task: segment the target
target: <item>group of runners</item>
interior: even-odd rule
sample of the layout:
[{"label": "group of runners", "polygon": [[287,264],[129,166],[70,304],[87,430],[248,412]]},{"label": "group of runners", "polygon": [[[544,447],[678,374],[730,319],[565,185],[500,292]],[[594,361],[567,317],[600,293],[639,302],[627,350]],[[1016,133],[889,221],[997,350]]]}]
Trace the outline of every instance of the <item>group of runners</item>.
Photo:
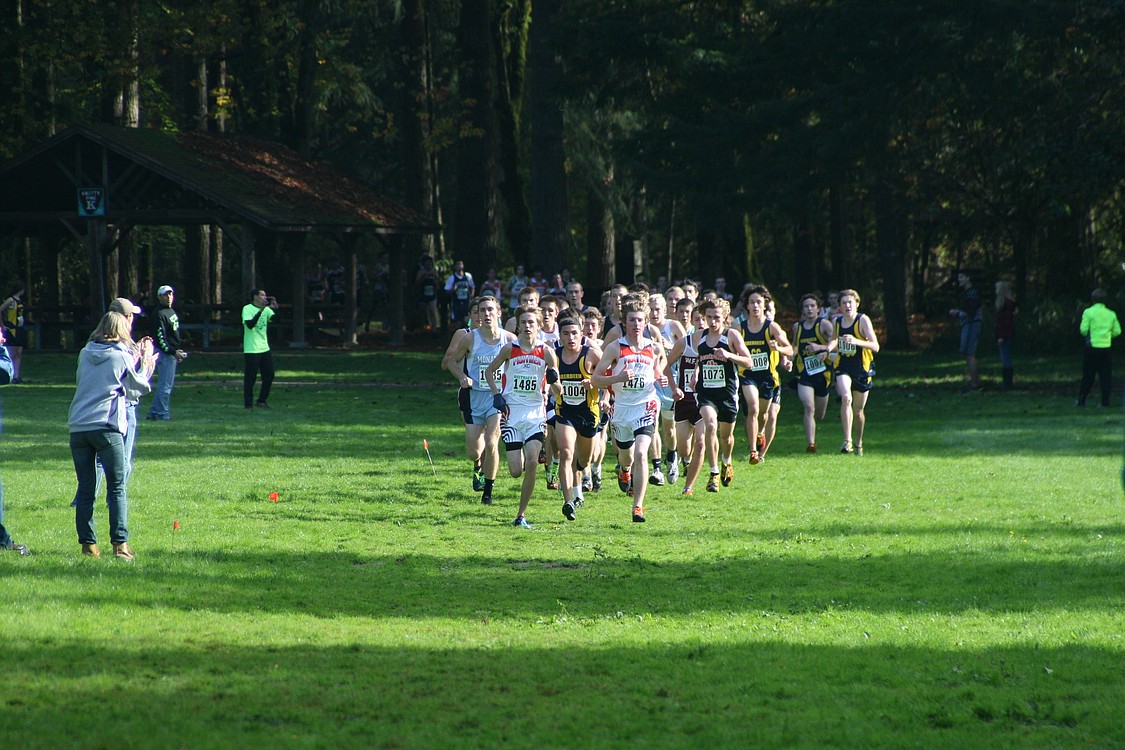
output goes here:
[{"label": "group of runners", "polygon": [[632,521],[644,523],[647,488],[684,481],[681,494],[691,495],[706,465],[706,491],[717,492],[734,482],[735,423],[743,409],[751,465],[763,464],[773,442],[781,400],[782,372],[790,372],[801,404],[808,453],[817,453],[816,423],[824,417],[833,387],[839,397],[843,442],[839,452],[863,456],[864,410],[872,384],[872,359],[880,347],[870,318],[859,312],[860,296],[853,290],[841,290],[824,310],[816,293],[800,299],[800,317],[787,332],[776,320],[774,302],[766,286],[746,286],[733,318],[729,301],[716,295],[691,296],[678,286],[652,295],[643,284],[613,287],[603,297],[603,311],[583,304],[581,284],[564,296],[542,296],[532,286],[522,290],[513,316],[504,324],[501,303],[491,295],[472,299],[469,326],[454,333],[441,364],[460,383],[459,404],[466,430],[466,451],[473,466],[472,483],[483,504],[491,505],[503,442],[510,476],[522,479],[516,526],[528,528],[527,510],[536,485],[539,464],[545,465],[547,488],[561,492],[563,516],[574,521],[587,493],[601,490],[604,455],[613,449],[618,489],[632,497]]}]

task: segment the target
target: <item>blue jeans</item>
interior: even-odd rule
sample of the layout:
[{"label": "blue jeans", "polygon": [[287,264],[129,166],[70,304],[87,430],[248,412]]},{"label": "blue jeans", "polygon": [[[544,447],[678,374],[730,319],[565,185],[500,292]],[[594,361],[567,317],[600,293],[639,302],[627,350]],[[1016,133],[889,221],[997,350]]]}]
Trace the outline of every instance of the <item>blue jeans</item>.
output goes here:
[{"label": "blue jeans", "polygon": [[[127,498],[127,484],[132,472],[135,452],[135,441],[137,430],[137,402],[127,401],[126,409],[127,423],[127,429],[124,440],[125,471],[124,478]],[[99,458],[96,463],[96,475],[95,497],[100,495],[104,479],[104,469]],[[75,508],[76,502],[72,501],[71,506]]]},{"label": "blue jeans", "polygon": [[96,482],[96,462],[99,458],[105,472],[111,539],[112,543],[119,544],[128,541],[127,517],[128,513],[125,487],[126,465],[123,435],[110,429],[70,433],[70,445],[78,484],[75,497],[76,529],[80,544],[95,544],[97,540],[93,516]]},{"label": "blue jeans", "polygon": [[169,420],[171,417],[169,408],[170,398],[175,380],[177,360],[174,354],[166,354],[162,352],[158,355],[156,366],[156,373],[158,381],[148,415],[149,419]]},{"label": "blue jeans", "polygon": [[1012,349],[1012,339],[1008,338],[998,342],[999,354],[1001,362],[1003,368],[1013,368]]}]

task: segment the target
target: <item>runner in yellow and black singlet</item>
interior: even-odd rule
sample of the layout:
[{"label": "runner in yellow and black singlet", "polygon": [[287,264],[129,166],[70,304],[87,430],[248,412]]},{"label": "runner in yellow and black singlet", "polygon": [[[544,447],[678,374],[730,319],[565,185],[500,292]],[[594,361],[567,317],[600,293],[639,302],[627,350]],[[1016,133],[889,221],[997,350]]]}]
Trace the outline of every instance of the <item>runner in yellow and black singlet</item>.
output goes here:
[{"label": "runner in yellow and black singlet", "polygon": [[[863,456],[863,434],[865,426],[865,407],[871,388],[871,367],[875,353],[879,352],[879,344],[870,317],[858,312],[860,300],[859,294],[855,290],[846,289],[839,292],[839,301],[842,314],[835,325],[836,338],[829,346],[840,355],[836,371],[836,390],[841,399],[841,421],[844,437],[841,452]],[[856,432],[856,442],[852,443],[853,425]]]},{"label": "runner in yellow and black singlet", "polygon": [[750,448],[750,464],[762,462],[772,440],[776,422],[768,419],[770,412],[768,404],[780,400],[780,379],[776,370],[781,356],[793,356],[793,350],[782,328],[765,314],[771,299],[768,289],[759,285],[749,287],[742,293],[742,304],[746,311],[741,320],[741,329],[751,362],[741,373],[742,392],[747,413],[746,432]]},{"label": "runner in yellow and black singlet", "polygon": [[803,422],[807,443],[807,452],[816,453],[816,422],[823,418],[827,408],[832,371],[828,361],[830,346],[835,337],[834,327],[831,321],[821,316],[820,300],[813,294],[806,294],[801,299],[801,318],[794,324],[792,332],[795,344],[794,365],[797,375],[797,392],[803,407]]}]

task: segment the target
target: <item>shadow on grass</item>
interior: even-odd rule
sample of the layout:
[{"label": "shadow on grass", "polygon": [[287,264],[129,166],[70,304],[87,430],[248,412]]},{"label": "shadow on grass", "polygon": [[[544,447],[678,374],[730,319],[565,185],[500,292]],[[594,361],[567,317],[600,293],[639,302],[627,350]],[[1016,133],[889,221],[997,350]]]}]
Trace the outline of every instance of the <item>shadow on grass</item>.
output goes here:
[{"label": "shadow on grass", "polygon": [[[1112,666],[1120,653],[1092,646],[1020,647],[954,650],[867,644],[859,632],[852,647],[755,642],[755,630],[747,628],[747,643],[641,646],[533,648],[513,646],[502,640],[469,649],[351,644],[238,647],[194,640],[141,651],[53,642],[6,644],[3,717],[6,742],[15,747],[474,747],[631,748],[644,747],[979,747],[994,743],[1004,747],[1114,747],[1125,737],[1113,713],[1125,698]],[[566,623],[539,624],[545,638],[567,630]]]},{"label": "shadow on grass", "polygon": [[[940,615],[980,611],[992,613],[1119,608],[1124,604],[1125,561],[1109,557],[1028,561],[1019,551],[898,553],[869,557],[846,557],[773,548],[706,562],[660,562],[618,555],[611,545],[565,557],[539,557],[529,547],[513,544],[504,555],[439,556],[426,549],[394,556],[325,551],[266,552],[184,548],[178,551],[147,550],[131,572],[128,585],[103,593],[87,585],[91,571],[65,558],[41,559],[20,574],[44,579],[44,599],[57,598],[59,606],[76,607],[93,604],[233,613],[300,614],[327,617],[477,618],[481,617],[552,618],[563,606],[573,617],[598,618],[617,613],[674,616],[702,613],[795,614],[835,611]],[[424,545],[444,544],[427,535]],[[496,518],[481,519],[480,524],[497,525]],[[403,528],[404,540],[413,532]]]}]

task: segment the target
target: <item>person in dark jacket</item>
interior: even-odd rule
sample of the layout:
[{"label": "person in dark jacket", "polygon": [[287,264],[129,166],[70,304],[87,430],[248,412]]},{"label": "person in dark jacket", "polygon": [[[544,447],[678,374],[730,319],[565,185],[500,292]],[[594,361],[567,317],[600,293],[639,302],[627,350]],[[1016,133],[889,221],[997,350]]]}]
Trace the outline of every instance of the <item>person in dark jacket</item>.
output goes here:
[{"label": "person in dark jacket", "polygon": [[174,299],[174,290],[171,286],[163,285],[156,291],[160,307],[153,318],[153,331],[152,335],[157,356],[156,372],[158,381],[154,396],[146,419],[155,421],[170,421],[170,397],[174,385],[177,367],[188,355],[181,347],[178,317],[172,306]]}]

